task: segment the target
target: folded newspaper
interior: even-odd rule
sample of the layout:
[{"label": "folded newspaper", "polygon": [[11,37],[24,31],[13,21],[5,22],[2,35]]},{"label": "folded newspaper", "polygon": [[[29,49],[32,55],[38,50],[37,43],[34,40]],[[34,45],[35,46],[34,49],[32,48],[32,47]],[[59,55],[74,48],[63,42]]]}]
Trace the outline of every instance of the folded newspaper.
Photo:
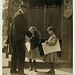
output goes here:
[{"label": "folded newspaper", "polygon": [[30,42],[26,42],[25,44],[28,51],[29,53],[30,49]]},{"label": "folded newspaper", "polygon": [[60,44],[59,43],[59,39],[57,39],[57,43],[53,46],[48,45],[46,42],[42,43],[43,50],[45,55],[50,53],[55,52],[61,51]]}]

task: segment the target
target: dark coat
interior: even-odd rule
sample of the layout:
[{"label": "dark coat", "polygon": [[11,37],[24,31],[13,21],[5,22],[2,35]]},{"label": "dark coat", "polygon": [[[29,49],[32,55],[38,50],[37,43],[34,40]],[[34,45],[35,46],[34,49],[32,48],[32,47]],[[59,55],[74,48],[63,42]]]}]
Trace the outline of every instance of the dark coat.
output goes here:
[{"label": "dark coat", "polygon": [[39,30],[36,30],[34,33],[34,38],[33,36],[30,40],[31,45],[31,49],[34,49],[40,44],[41,40],[41,34]]},{"label": "dark coat", "polygon": [[30,40],[31,45],[31,49],[34,49],[38,46],[39,38],[36,31],[35,31],[34,35],[36,36],[34,38],[33,36]]},{"label": "dark coat", "polygon": [[28,31],[28,26],[26,20],[26,16],[25,18],[26,14],[25,16],[19,9],[15,14],[12,21],[12,44],[16,45],[17,44],[24,42],[25,42],[25,36],[26,34],[29,38],[32,34]]},{"label": "dark coat", "polygon": [[30,41],[31,45],[31,49],[36,50],[35,48],[38,47],[39,48],[39,52],[42,57],[44,54],[43,49],[41,43],[44,41],[42,40],[41,39],[41,34],[38,30],[34,32],[35,37],[31,38]]}]

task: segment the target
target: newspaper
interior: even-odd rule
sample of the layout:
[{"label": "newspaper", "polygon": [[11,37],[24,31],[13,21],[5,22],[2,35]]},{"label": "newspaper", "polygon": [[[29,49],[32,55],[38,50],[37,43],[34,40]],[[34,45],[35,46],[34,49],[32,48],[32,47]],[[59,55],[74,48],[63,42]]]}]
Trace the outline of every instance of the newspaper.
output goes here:
[{"label": "newspaper", "polygon": [[45,55],[50,53],[55,52],[61,51],[60,44],[59,43],[59,39],[57,39],[57,43],[53,46],[48,45],[46,42],[42,43],[43,50]]},{"label": "newspaper", "polygon": [[28,52],[30,51],[30,42],[26,42],[25,44]]}]

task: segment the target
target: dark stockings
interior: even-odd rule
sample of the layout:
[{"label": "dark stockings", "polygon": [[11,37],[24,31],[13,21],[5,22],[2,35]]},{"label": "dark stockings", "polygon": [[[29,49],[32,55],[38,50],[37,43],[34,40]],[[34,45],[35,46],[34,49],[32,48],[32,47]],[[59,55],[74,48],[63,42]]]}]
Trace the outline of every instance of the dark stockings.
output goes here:
[{"label": "dark stockings", "polygon": [[33,60],[29,59],[29,71],[33,70],[32,69],[32,61]]},{"label": "dark stockings", "polygon": [[36,60],[33,60],[33,66],[35,73],[36,71]]},{"label": "dark stockings", "polygon": [[54,67],[54,63],[52,61],[50,64],[50,71],[46,72],[52,75],[55,75]]},{"label": "dark stockings", "polygon": [[55,71],[54,70],[54,63],[52,62],[50,63],[51,67],[51,70]]},{"label": "dark stockings", "polygon": [[[29,71],[31,71],[32,69],[32,59],[29,59]],[[35,72],[36,70],[36,60],[33,60],[33,69]]]}]

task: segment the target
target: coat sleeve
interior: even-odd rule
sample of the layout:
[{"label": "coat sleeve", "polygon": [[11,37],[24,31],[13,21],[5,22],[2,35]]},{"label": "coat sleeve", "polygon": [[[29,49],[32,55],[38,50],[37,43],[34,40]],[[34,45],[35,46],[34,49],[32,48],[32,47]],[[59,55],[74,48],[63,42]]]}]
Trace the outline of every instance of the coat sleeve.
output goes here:
[{"label": "coat sleeve", "polygon": [[27,35],[29,37],[31,37],[32,33],[31,35],[31,32],[28,31],[28,26],[26,22],[26,18],[25,20],[24,15],[20,15],[22,14],[18,15],[15,19],[15,21],[16,25],[15,23],[17,31],[22,34]]}]

